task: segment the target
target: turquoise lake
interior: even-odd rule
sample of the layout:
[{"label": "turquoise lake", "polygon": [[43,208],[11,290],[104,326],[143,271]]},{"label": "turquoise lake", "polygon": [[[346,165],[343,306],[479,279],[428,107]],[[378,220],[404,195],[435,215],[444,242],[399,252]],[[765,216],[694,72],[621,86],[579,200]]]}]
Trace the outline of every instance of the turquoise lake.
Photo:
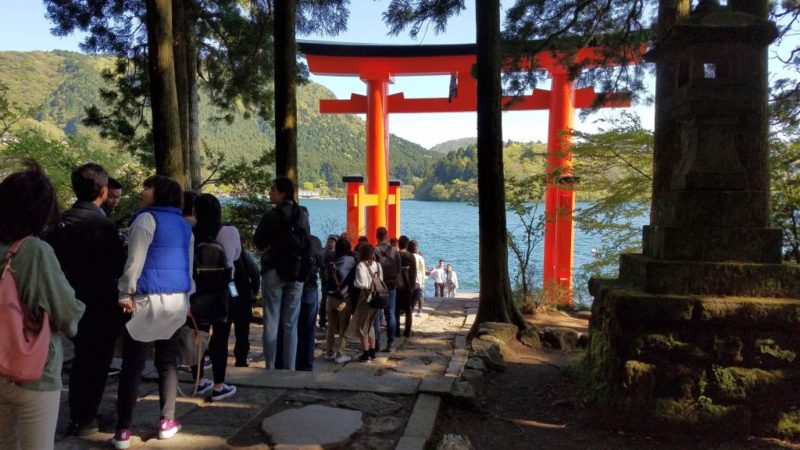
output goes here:
[{"label": "turquoise lake", "polygon": [[[453,202],[428,202],[404,199],[401,210],[401,233],[419,241],[421,251],[428,267],[434,265],[438,259],[443,259],[454,267],[459,276],[460,292],[475,292],[479,291],[478,276],[478,208],[465,203]],[[333,233],[338,234],[345,229],[345,201],[341,199],[331,200],[302,199],[300,203],[307,208],[310,214],[312,233],[324,240],[326,236]],[[592,249],[600,247],[602,243],[597,236],[582,233],[576,228],[575,233],[574,264],[576,268],[585,263],[591,261]],[[508,229],[512,231],[521,225],[513,214],[507,214]],[[541,267],[542,247],[534,250],[534,264]],[[576,296],[588,296],[585,286],[575,286]],[[516,265],[510,254],[509,267],[513,277]],[[433,294],[432,283],[427,282],[428,296]],[[641,218],[638,225],[647,224],[647,218]]]}]

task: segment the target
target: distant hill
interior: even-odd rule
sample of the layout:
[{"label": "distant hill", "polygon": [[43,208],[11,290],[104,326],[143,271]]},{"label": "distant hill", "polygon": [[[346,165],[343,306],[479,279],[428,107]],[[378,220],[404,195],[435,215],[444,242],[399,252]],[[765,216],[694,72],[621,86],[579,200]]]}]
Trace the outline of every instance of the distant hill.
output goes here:
[{"label": "distant hill", "polygon": [[429,149],[432,152],[447,154],[461,148],[466,148],[473,145],[477,143],[477,137],[466,137],[464,138],[456,139],[443,142],[435,145]]},{"label": "distant hill", "polygon": [[[100,139],[95,130],[84,127],[81,122],[85,116],[84,108],[92,104],[103,105],[98,89],[108,87],[101,77],[102,69],[113,64],[113,58],[62,51],[38,52],[0,52],[0,82],[8,86],[10,100],[37,109],[33,116],[40,127],[54,133],[81,134],[88,136],[91,142],[101,146],[112,147],[114,143]],[[341,176],[364,173],[366,132],[364,121],[354,115],[324,115],[319,113],[319,99],[335,97],[323,85],[308,83],[297,87],[298,124],[298,152],[300,182],[312,182],[318,188],[321,182],[333,189],[342,189]],[[218,113],[209,105],[201,91],[201,139],[209,148],[222,150],[230,160],[251,159],[262,149],[274,146],[274,130],[272,124],[259,119],[237,119],[232,125],[211,119]],[[392,135],[390,142],[390,157],[391,177],[400,179],[407,184],[426,175],[426,170],[443,156],[429,151],[419,145]]]}]

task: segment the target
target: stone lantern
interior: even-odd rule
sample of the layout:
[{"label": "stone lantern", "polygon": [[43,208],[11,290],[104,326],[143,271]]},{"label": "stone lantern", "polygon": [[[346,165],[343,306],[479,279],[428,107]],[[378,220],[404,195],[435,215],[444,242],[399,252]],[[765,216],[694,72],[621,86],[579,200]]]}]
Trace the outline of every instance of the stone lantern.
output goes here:
[{"label": "stone lantern", "polygon": [[590,291],[594,297],[587,363],[598,394],[616,414],[622,414],[627,426],[737,433],[782,433],[800,424],[800,414],[794,410],[800,402],[800,339],[800,267],[781,263],[781,232],[770,226],[769,203],[767,78],[766,49],[778,34],[775,25],[767,20],[767,0],[731,0],[723,7],[715,1],[701,1],[693,12],[664,31],[646,59],[666,69],[659,71],[661,93],[657,93],[652,223],[643,229],[643,254],[626,254],[621,257],[619,279],[590,279]]}]

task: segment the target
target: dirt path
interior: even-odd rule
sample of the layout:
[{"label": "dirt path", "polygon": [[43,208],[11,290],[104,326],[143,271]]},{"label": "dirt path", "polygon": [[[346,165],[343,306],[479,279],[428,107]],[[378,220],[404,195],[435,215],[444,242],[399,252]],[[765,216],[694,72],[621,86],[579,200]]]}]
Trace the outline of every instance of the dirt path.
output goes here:
[{"label": "dirt path", "polygon": [[[475,449],[661,449],[720,449],[779,448],[776,443],[752,439],[740,439],[724,441],[704,440],[703,436],[690,436],[670,434],[650,435],[631,433],[605,428],[591,405],[585,399],[569,368],[583,355],[579,352],[564,352],[545,348],[533,349],[515,342],[513,348],[517,353],[506,360],[509,369],[505,372],[491,372],[485,376],[478,391],[479,411],[468,411],[450,406],[445,406],[440,417],[434,442],[438,443],[444,434],[467,435]],[[558,313],[539,314],[531,320],[541,327],[548,326],[570,327],[580,332],[587,332],[588,321]]]}]

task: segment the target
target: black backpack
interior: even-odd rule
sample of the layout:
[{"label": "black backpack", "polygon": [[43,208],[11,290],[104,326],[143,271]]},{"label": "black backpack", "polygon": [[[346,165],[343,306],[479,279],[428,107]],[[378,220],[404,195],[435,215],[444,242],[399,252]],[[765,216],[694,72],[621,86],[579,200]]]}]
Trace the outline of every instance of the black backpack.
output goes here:
[{"label": "black backpack", "polygon": [[228,312],[228,285],[231,281],[232,268],[226,265],[226,256],[223,246],[214,240],[205,238],[195,235],[194,258],[192,273],[196,289],[190,300],[192,312],[199,322],[208,323],[218,320],[226,320]]},{"label": "black backpack", "polygon": [[383,280],[390,289],[395,287],[397,284],[401,268],[399,263],[399,252],[393,247],[376,246],[375,249],[375,253],[383,271]]},{"label": "black backpack", "polygon": [[341,279],[334,261],[330,261],[325,268],[325,278],[326,294],[339,299],[344,299],[349,297],[350,288],[346,282]]},{"label": "black backpack", "polygon": [[282,222],[282,234],[275,240],[271,253],[275,259],[275,267],[278,277],[282,280],[288,282],[302,282],[307,279],[312,269],[314,258],[311,250],[310,233],[299,225],[302,211],[301,207],[293,204],[291,217],[287,218],[278,207],[276,211]]}]

